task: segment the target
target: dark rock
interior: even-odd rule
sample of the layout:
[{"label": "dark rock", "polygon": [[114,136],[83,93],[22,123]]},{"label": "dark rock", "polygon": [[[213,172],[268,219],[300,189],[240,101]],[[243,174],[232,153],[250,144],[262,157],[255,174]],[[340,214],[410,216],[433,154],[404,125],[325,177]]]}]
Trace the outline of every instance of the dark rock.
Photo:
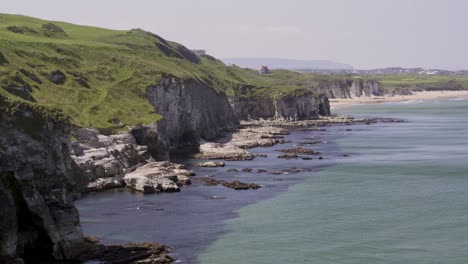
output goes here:
[{"label": "dark rock", "polygon": [[3,64],[7,64],[9,63],[5,56],[0,52],[0,66],[5,65]]},{"label": "dark rock", "polygon": [[97,249],[83,238],[82,232],[79,226],[79,215],[73,203],[81,187],[85,185],[87,180],[77,173],[70,157],[70,126],[66,120],[57,116],[53,118],[43,114],[46,110],[23,103],[12,104],[0,96],[0,147],[0,204],[0,254],[14,259],[20,257],[31,263],[36,263],[40,260],[75,260]]},{"label": "dark rock", "polygon": [[277,159],[278,158],[283,159],[294,159],[298,158],[298,155],[294,153],[286,153],[284,154],[278,155]]},{"label": "dark rock", "polygon": [[302,160],[311,160],[314,158],[310,157],[301,157]]},{"label": "dark rock", "polygon": [[321,156],[317,158],[320,160],[322,160],[324,158]]},{"label": "dark rock", "polygon": [[67,35],[64,30],[60,27],[52,23],[47,23],[42,25],[42,29],[44,30],[44,35],[47,37],[66,37]]},{"label": "dark rock", "polygon": [[74,80],[79,83],[82,86],[89,89],[91,88],[87,81],[85,79],[81,78],[78,78]]},{"label": "dark rock", "polygon": [[235,169],[229,169],[225,172],[239,172],[239,170]]},{"label": "dark rock", "polygon": [[170,250],[167,246],[150,242],[144,243],[131,243],[122,245],[112,246],[105,246],[104,251],[102,255],[94,259],[105,264],[137,264],[135,263],[144,264],[168,264],[174,261],[171,257],[167,255],[170,251]]},{"label": "dark rock", "polygon": [[298,145],[300,146],[304,146],[318,144],[323,143],[322,141],[316,140],[310,140],[312,141],[307,141],[299,142]]},{"label": "dark rock", "polygon": [[6,91],[14,95],[22,98],[29,101],[36,102],[31,93],[32,93],[32,88],[29,83],[23,80],[19,74],[18,72],[15,77],[12,78],[12,82],[11,82],[4,86],[3,87]]},{"label": "dark rock", "polygon": [[26,76],[27,77],[39,84],[40,84],[44,83],[34,74],[22,68],[21,70],[20,68],[20,72]]},{"label": "dark rock", "polygon": [[242,169],[242,172],[250,172],[254,169],[250,168],[246,168]]},{"label": "dark rock", "polygon": [[61,71],[60,70],[56,70],[52,72],[49,77],[50,81],[56,84],[61,84],[65,83],[66,79],[66,75]]},{"label": "dark rock", "polygon": [[33,34],[37,34],[39,33],[35,30],[29,27],[25,26],[18,26],[14,25],[12,26],[8,26],[7,29],[8,30],[15,33],[20,34],[26,34],[28,33]]},{"label": "dark rock", "polygon": [[236,180],[230,182],[222,180],[217,180],[212,178],[208,178],[204,177],[206,178],[197,178],[197,180],[203,181],[206,186],[211,186],[222,185],[225,187],[230,188],[236,190],[240,190],[257,189],[261,188],[261,186],[254,183],[244,183]]},{"label": "dark rock", "polygon": [[285,149],[276,150],[283,153],[292,154],[293,154],[300,155],[298,154],[307,155],[317,155],[321,153],[313,150],[300,147],[297,148]]},{"label": "dark rock", "polygon": [[352,129],[345,129],[345,131],[352,131]]},{"label": "dark rock", "polygon": [[138,126],[131,129],[130,132],[135,138],[137,144],[147,146],[148,150],[152,157],[158,160],[167,160],[169,157],[167,150],[164,146],[160,144],[159,135],[155,126],[153,125],[151,126]]},{"label": "dark rock", "polygon": [[267,158],[267,154],[254,154],[255,157],[258,157]]},{"label": "dark rock", "polygon": [[265,173],[268,171],[264,169],[257,169],[257,171],[255,172],[260,173]]}]

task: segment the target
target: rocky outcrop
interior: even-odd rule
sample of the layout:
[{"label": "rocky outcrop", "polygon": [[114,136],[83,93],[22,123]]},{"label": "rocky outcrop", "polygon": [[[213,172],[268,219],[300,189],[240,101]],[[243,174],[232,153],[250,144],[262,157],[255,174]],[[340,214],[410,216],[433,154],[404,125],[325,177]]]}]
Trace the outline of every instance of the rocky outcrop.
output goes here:
[{"label": "rocky outcrop", "polygon": [[197,167],[224,167],[225,165],[225,163],[223,162],[219,162],[210,161],[206,162],[200,162],[194,165]]},{"label": "rocky outcrop", "polygon": [[73,202],[81,186],[85,183],[85,179],[75,173],[73,162],[69,155],[70,151],[69,137],[70,127],[65,119],[55,115],[49,115],[47,110],[40,108],[34,108],[24,103],[10,103],[4,97],[0,97],[0,221],[0,263],[15,263],[14,258],[23,258],[30,261],[76,259],[91,252],[94,247],[85,241],[79,225],[79,217]]},{"label": "rocky outcrop", "polygon": [[147,150],[146,146],[137,145],[133,134],[126,133],[108,136],[102,135],[96,130],[83,128],[75,131],[74,133],[76,140],[72,145],[73,146],[72,157],[81,170],[82,174],[91,182],[82,190],[84,192],[97,191],[119,187],[123,187],[124,183],[123,179],[124,175],[149,162],[153,161]]},{"label": "rocky outcrop", "polygon": [[200,145],[200,152],[194,156],[198,159],[212,160],[221,159],[231,161],[248,160],[252,160],[255,156],[251,153],[246,150],[239,147],[233,144],[229,143],[220,143],[208,142]]},{"label": "rocky outcrop", "polygon": [[158,86],[152,86],[147,89],[147,95],[151,104],[155,107],[156,111],[164,117],[154,126],[148,127],[144,133],[137,137],[137,141],[143,142],[148,141],[145,135],[158,135],[158,143],[147,144],[151,154],[159,159],[168,159],[167,153],[160,153],[164,150],[169,150],[170,153],[187,152],[196,152],[198,148],[199,139],[211,140],[219,136],[222,132],[235,129],[239,123],[233,112],[226,95],[222,92],[215,91],[212,87],[207,84],[193,80],[183,80],[170,77],[163,77]]},{"label": "rocky outcrop", "polygon": [[269,97],[252,97],[248,98],[242,97],[237,97],[231,98],[231,104],[237,118],[241,120],[262,119],[277,119],[296,120],[315,119],[321,116],[327,116],[331,114],[327,96],[321,95],[318,96],[310,91],[302,95],[291,95],[282,97],[278,99],[274,99]]},{"label": "rocky outcrop", "polygon": [[366,97],[377,96],[382,96],[386,94],[378,82],[374,80],[365,80],[367,81],[359,80],[345,80],[343,81],[337,81],[325,82],[318,85],[317,91],[324,94],[329,98],[334,99],[345,99],[366,96]]},{"label": "rocky outcrop", "polygon": [[193,176],[195,175],[192,171],[186,170],[184,166],[180,164],[170,163],[172,162],[152,162],[140,167],[134,171],[125,175],[123,178],[127,186],[133,189],[144,193],[167,192],[175,192],[180,191],[179,186],[186,185],[191,183],[189,176]]}]

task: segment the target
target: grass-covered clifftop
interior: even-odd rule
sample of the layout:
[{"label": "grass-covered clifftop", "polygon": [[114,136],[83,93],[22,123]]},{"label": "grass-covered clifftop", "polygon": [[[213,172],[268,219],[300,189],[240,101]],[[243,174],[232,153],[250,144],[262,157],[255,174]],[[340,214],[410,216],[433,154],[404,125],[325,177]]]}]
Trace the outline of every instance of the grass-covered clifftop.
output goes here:
[{"label": "grass-covered clifftop", "polygon": [[[59,109],[72,118],[74,124],[78,126],[117,130],[130,125],[151,123],[161,118],[150,104],[146,96],[147,86],[158,84],[162,76],[172,76],[182,79],[195,79],[231,96],[239,95],[250,96],[280,96],[292,93],[312,92],[294,84],[277,82],[273,77],[260,78],[255,71],[226,66],[220,61],[210,56],[198,57],[185,47],[177,43],[168,41],[154,34],[138,29],[123,31],[106,29],[38,19],[24,16],[0,14],[0,93],[13,100],[28,101],[42,106]],[[245,92],[244,86],[253,87],[253,92]]]},{"label": "grass-covered clifftop", "polygon": [[438,75],[416,74],[400,74],[396,75],[373,75],[369,77],[378,80],[383,89],[392,91],[391,90],[399,88],[406,88],[410,90],[464,90],[468,89],[468,75]]}]

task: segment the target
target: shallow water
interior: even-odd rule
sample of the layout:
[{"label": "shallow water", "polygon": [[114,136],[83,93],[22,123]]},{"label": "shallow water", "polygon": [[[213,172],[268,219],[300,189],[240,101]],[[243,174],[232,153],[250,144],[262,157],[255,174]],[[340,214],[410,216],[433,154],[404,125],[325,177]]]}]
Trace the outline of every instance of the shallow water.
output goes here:
[{"label": "shallow water", "polygon": [[[256,173],[256,169],[266,169],[270,171],[296,167],[317,171],[324,167],[329,166],[341,158],[333,141],[344,133],[344,127],[331,127],[324,131],[294,131],[285,138],[292,143],[277,145],[271,148],[255,148],[251,152],[267,154],[267,158],[257,158],[252,161],[240,161],[226,162],[225,168],[193,168],[198,176],[215,175],[216,179],[237,180],[245,182],[253,182],[265,186],[258,190],[236,191],[220,186],[212,187],[204,186],[196,182],[192,185],[183,187],[181,193],[167,193],[147,195],[125,190],[109,191],[87,194],[77,201],[76,205],[80,213],[81,223],[85,234],[99,237],[103,243],[110,244],[141,241],[154,241],[166,244],[173,248],[173,257],[182,263],[197,263],[197,255],[227,230],[223,229],[225,220],[234,218],[238,216],[236,210],[252,203],[273,197],[278,194],[287,191],[288,187],[301,181],[312,172],[293,174],[274,175],[266,173]],[[324,159],[319,161],[316,157],[309,161],[276,159],[277,155],[282,154],[274,150],[295,146],[295,142],[305,141],[304,137],[311,137],[328,142],[311,146],[314,150],[323,152]],[[239,169],[246,168],[253,168],[253,173],[227,173],[226,171],[233,168]],[[189,166],[193,161],[187,161]]]},{"label": "shallow water", "polygon": [[344,263],[349,264],[376,263],[438,263],[457,264],[468,263],[468,100],[440,100],[356,106],[335,110],[342,114],[357,116],[372,116],[402,118],[409,122],[403,123],[381,124],[370,126],[354,126],[347,136],[338,138],[336,142],[340,152],[352,154],[348,157],[315,173],[310,173],[279,195],[239,209],[237,217],[227,220],[222,234],[197,257],[201,264],[253,263],[257,264],[288,263]]}]

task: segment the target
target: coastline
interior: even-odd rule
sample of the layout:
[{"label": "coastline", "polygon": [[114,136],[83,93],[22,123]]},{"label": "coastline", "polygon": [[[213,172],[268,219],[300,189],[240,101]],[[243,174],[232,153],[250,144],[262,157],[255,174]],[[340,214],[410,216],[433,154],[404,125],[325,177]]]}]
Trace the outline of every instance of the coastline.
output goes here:
[{"label": "coastline", "polygon": [[445,99],[457,99],[468,98],[468,91],[465,90],[461,91],[429,91],[415,92],[411,95],[384,96],[366,97],[362,97],[346,99],[330,99],[331,109],[336,109],[345,106],[363,104],[381,103],[394,102],[402,102],[412,100],[422,100]]},{"label": "coastline", "polygon": [[[299,127],[290,128],[290,134],[285,136],[286,143],[265,147],[256,147],[248,150],[255,155],[267,155],[253,160],[225,161],[226,167],[203,168],[194,166],[200,161],[195,159],[176,160],[196,172],[197,176],[192,177],[193,184],[185,186],[180,193],[164,193],[149,195],[123,189],[116,189],[85,194],[76,203],[82,219],[82,227],[86,234],[96,236],[105,244],[120,244],[135,241],[157,241],[172,248],[171,256],[176,260],[194,264],[198,263],[197,256],[202,252],[221,235],[225,233],[225,221],[237,217],[237,210],[251,204],[271,198],[286,191],[291,186],[300,182],[309,175],[325,167],[335,164],[338,160],[347,158],[340,151],[334,143],[350,127],[337,124],[321,129],[306,129]],[[306,147],[322,152],[323,160],[316,157],[312,160],[292,159],[280,159],[276,157],[282,153],[277,151],[286,148],[294,148],[311,136],[323,143]],[[217,180],[253,182],[264,187],[257,190],[236,191],[222,186],[207,186],[198,180],[204,177],[212,177]],[[275,173],[289,168],[298,168],[300,172]],[[237,168],[238,173],[228,171]],[[249,172],[241,172],[247,168]]]}]

